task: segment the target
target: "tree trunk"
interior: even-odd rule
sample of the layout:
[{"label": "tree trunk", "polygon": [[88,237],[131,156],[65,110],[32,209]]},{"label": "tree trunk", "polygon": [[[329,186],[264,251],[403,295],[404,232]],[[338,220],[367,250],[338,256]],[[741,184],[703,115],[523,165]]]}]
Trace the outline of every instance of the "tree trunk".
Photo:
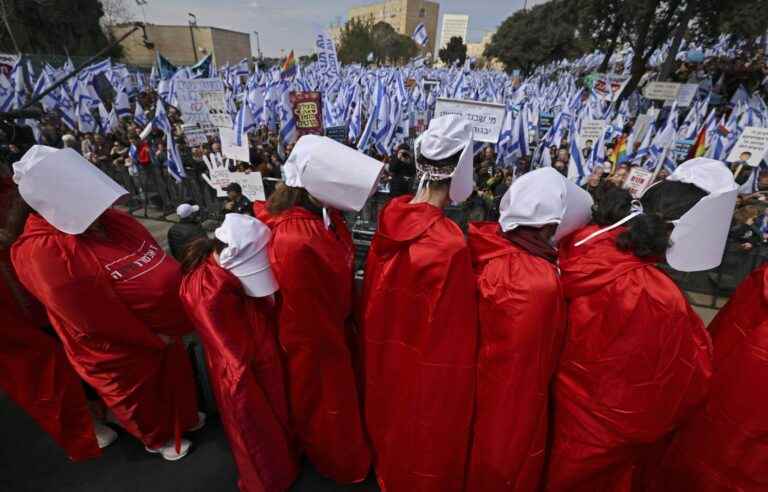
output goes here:
[{"label": "tree trunk", "polygon": [[673,41],[668,54],[662,66],[660,73],[659,80],[663,81],[668,80],[671,76],[677,54],[682,43],[683,38],[694,9],[693,7],[696,2],[692,0],[687,3],[686,8],[678,25],[675,31]]}]

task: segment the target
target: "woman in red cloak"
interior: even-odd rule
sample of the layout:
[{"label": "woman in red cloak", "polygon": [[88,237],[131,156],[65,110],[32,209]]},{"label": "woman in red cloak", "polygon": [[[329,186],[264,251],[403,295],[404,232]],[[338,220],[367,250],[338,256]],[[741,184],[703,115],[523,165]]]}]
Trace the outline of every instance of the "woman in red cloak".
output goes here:
[{"label": "woman in red cloak", "polygon": [[565,304],[556,263],[557,252],[552,243],[590,221],[592,200],[589,195],[552,168],[544,168],[527,173],[516,180],[501,200],[499,223],[470,223],[468,239],[475,267],[479,300],[480,343],[473,441],[467,490],[474,492],[514,491],[525,492],[538,490],[542,478],[550,407],[550,383],[556,367],[565,330]]},{"label": "woman in red cloak", "polygon": [[278,492],[287,490],[296,478],[298,468],[292,443],[282,365],[277,345],[272,294],[278,289],[270,269],[266,246],[272,236],[264,224],[249,216],[230,213],[215,233],[215,239],[201,238],[190,244],[183,259],[186,274],[181,287],[181,298],[205,347],[206,362],[221,417],[240,476],[238,483],[242,492]]},{"label": "woman in red cloak", "polygon": [[728,303],[718,314],[709,327],[714,343],[713,375],[708,401],[678,433],[667,455],[659,482],[659,489],[671,491],[690,490],[700,492],[756,492],[768,490],[768,374],[768,264],[764,264],[750,275],[738,288]]},{"label": "woman in red cloak", "polygon": [[286,359],[291,416],[301,447],[320,473],[340,483],[363,482],[370,470],[370,452],[361,422],[360,403],[351,347],[353,340],[353,277],[354,245],[340,210],[360,210],[372,192],[382,168],[381,163],[325,137],[306,135],[298,141],[285,165],[286,183],[278,187],[265,206],[261,203],[254,203],[254,214],[271,228],[273,236],[269,255],[272,268],[280,289],[278,299],[278,338]]},{"label": "woman in red cloak", "polygon": [[[586,227],[561,243],[560,259],[563,286],[568,304],[568,332],[555,381],[553,441],[546,480],[546,491],[647,491],[649,474],[655,472],[671,433],[685,421],[706,396],[711,369],[711,344],[701,319],[696,315],[675,283],[654,265],[665,257],[672,267],[685,272],[711,268],[720,263],[737,191],[731,174],[720,162],[701,158],[681,164],[667,180],[650,188],[638,203],[624,189],[611,189],[599,201],[594,225]],[[603,230],[599,226],[614,223]]]},{"label": "woman in red cloak", "polygon": [[463,490],[470,445],[475,391],[477,347],[477,304],[470,252],[461,229],[442,212],[450,199],[459,204],[472,192],[472,153],[471,126],[465,121],[449,116],[432,119],[428,130],[416,142],[417,166],[423,178],[417,196],[408,195],[391,200],[382,211],[366,264],[364,291],[361,308],[365,387],[364,400],[366,425],[374,448],[374,463],[380,487],[387,492],[434,491],[449,492]]},{"label": "woman in red cloak", "polygon": [[149,452],[161,454],[167,460],[181,459],[188,451],[190,443],[180,437],[183,432],[200,425],[192,370],[180,337],[192,329],[177,296],[182,274],[179,265],[162,250],[146,229],[130,216],[109,208],[126,191],[72,150],[35,146],[14,167],[14,179],[25,202],[34,210],[27,219],[24,231],[12,247],[11,258],[21,283],[43,304],[73,368],[98,394],[121,426],[144,443]]}]

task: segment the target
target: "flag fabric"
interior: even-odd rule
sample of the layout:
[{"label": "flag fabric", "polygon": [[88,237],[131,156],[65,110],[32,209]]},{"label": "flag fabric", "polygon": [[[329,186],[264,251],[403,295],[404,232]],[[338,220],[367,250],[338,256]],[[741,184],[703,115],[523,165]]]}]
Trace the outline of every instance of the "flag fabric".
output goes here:
[{"label": "flag fabric", "polygon": [[248,142],[247,136],[248,132],[256,128],[257,127],[252,110],[247,102],[244,102],[238,112],[235,118],[233,127],[235,135],[235,145],[240,146]]},{"label": "flag fabric", "polygon": [[297,70],[296,61],[294,57],[294,52],[292,49],[281,65],[280,76],[281,79],[292,79],[297,75]]},{"label": "flag fabric", "polygon": [[[113,105],[118,117],[121,118],[125,117],[129,117],[131,113],[130,109],[130,105],[129,98],[127,94],[124,90],[119,90],[116,97]],[[137,102],[137,108],[139,105],[137,100]]]},{"label": "flag fabric", "polygon": [[138,100],[136,100],[135,105],[135,109],[133,117],[134,122],[138,125],[144,127],[148,122],[148,121],[143,108]]},{"label": "flag fabric", "polygon": [[212,53],[211,53],[191,67],[189,67],[189,71],[191,76],[190,78],[210,78],[214,76]]},{"label": "flag fabric", "polygon": [[690,159],[703,156],[706,152],[706,138],[707,128],[706,126],[702,126],[693,144],[691,146],[687,158]]},{"label": "flag fabric", "polygon": [[419,45],[424,47],[428,44],[429,38],[426,28],[423,23],[419,23],[415,29],[412,35],[412,39]]},{"label": "flag fabric", "polygon": [[157,69],[156,73],[160,80],[170,80],[177,71],[177,67],[169,61],[158,52],[156,52],[156,65]]},{"label": "flag fabric", "polygon": [[[170,132],[166,133],[166,134],[166,145],[167,151],[166,162],[166,166],[170,175],[179,183],[186,175],[178,148]],[[159,100],[157,104],[162,104]]]},{"label": "flag fabric", "polygon": [[567,178],[573,181],[579,186],[583,185],[587,176],[586,173],[580,150],[577,143],[578,139],[578,132],[576,131],[575,124],[573,124],[569,133],[570,141],[569,151],[570,155],[568,166],[568,171]]},{"label": "flag fabric", "polygon": [[163,131],[167,135],[172,135],[172,128],[167,116],[164,105],[162,101],[158,99],[156,105],[155,114],[152,121],[152,126]]}]

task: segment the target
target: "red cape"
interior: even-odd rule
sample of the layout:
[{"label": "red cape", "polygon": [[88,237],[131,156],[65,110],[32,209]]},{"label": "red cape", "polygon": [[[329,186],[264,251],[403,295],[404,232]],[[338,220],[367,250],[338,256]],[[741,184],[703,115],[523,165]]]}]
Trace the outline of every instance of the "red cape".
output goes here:
[{"label": "red cape", "polygon": [[[45,306],[50,320],[61,340],[70,363],[81,378],[94,388],[124,428],[148,446],[157,447],[174,438],[179,439],[182,432],[197,424],[197,407],[194,379],[190,363],[180,339],[166,346],[152,327],[141,322],[116,294],[105,270],[90,249],[86,238],[60,232],[38,215],[32,213],[27,222],[24,232],[14,245],[11,253],[13,264],[23,285]],[[100,219],[156,244],[148,231],[130,216],[114,210],[107,210]],[[148,297],[167,293],[146,292]],[[165,335],[182,335],[178,332]]]},{"label": "red cape", "polygon": [[277,347],[275,322],[270,301],[246,296],[240,282],[233,274],[219,266],[213,257],[209,257],[206,261],[185,277],[182,283],[180,294],[186,310],[196,327],[205,349],[207,367],[221,417],[240,476],[239,485],[243,492],[277,492],[286,490],[296,478],[298,469],[292,445],[282,365]]},{"label": "red cape", "polygon": [[710,325],[714,343],[714,372],[708,401],[678,434],[667,456],[661,482],[663,490],[692,490],[704,492],[755,492],[768,490],[768,265],[763,265],[745,280]]},{"label": "red cape", "polygon": [[388,492],[411,491],[461,491],[464,486],[474,402],[478,330],[475,285],[469,249],[458,226],[444,215],[442,210],[426,203],[410,205],[410,195],[391,200],[381,212],[378,231],[375,236],[367,259],[362,310],[363,323],[366,425],[374,446],[376,471],[382,489]]},{"label": "red cape", "polygon": [[520,248],[502,236],[498,223],[472,223],[469,228],[468,239],[477,276],[479,300],[480,343],[474,433],[467,490],[475,492],[514,491],[526,492],[538,490],[543,471],[549,413],[549,389],[558,359],[565,329],[565,309],[563,292],[555,265]]},{"label": "red cape", "polygon": [[297,206],[275,216],[270,215],[261,203],[255,203],[254,214],[271,228],[273,235],[270,252],[270,262],[279,285],[278,338],[285,355],[288,372],[289,400],[294,425],[303,449],[320,473],[340,483],[362,482],[370,470],[370,451],[363,432],[356,379],[350,345],[353,335],[352,317],[354,245],[343,218],[338,211],[331,211],[333,230],[326,229],[321,216]]},{"label": "red cape", "polygon": [[705,397],[711,372],[711,343],[701,320],[694,312],[677,286],[649,260],[618,249],[614,241],[623,228],[607,232],[576,248],[574,243],[596,230],[598,226],[588,226],[565,240],[560,249],[562,280],[568,305],[568,332],[555,383],[553,442],[546,486],[550,491],[617,491],[646,490],[644,475],[657,466],[668,437]]}]

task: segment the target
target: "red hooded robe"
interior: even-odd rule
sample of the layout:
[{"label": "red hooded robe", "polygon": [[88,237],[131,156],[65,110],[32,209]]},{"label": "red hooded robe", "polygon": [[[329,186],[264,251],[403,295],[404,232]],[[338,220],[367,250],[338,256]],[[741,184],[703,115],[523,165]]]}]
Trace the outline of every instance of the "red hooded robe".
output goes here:
[{"label": "red hooded robe", "polygon": [[273,235],[270,251],[270,262],[279,286],[278,323],[278,338],[286,359],[291,416],[302,448],[320,473],[340,483],[362,482],[370,470],[370,452],[362,427],[358,390],[350,346],[353,330],[352,322],[354,245],[342,215],[337,211],[330,211],[332,228],[326,228],[321,215],[297,205],[278,215],[269,215],[262,202],[254,204],[254,214],[271,228]]},{"label": "red hooded robe", "polygon": [[527,492],[537,490],[542,478],[549,416],[550,384],[556,366],[565,329],[565,308],[563,294],[556,266],[543,258],[531,254],[503,237],[498,223],[470,223],[468,238],[476,271],[479,296],[480,347],[478,361],[478,378],[473,442],[467,491],[476,492],[513,491]]},{"label": "red hooded robe", "polygon": [[206,361],[221,417],[240,476],[239,485],[242,492],[277,492],[287,490],[297,476],[298,468],[292,445],[282,365],[276,343],[276,329],[270,299],[247,297],[238,278],[218,264],[212,255],[183,279],[180,293],[183,303],[205,347]]},{"label": "red hooded robe", "polygon": [[[158,447],[175,438],[177,442],[182,432],[198,424],[196,395],[192,368],[179,336],[192,329],[178,297],[181,274],[179,264],[163,252],[146,229],[128,214],[109,209],[98,219],[110,239],[106,240],[89,231],[79,235],[70,235],[59,231],[37,214],[30,215],[23,233],[14,245],[11,253],[13,264],[23,285],[41,301],[72,365],[81,378],[94,388],[123,427],[147,446]],[[170,343],[164,342],[158,334],[173,337]]]},{"label": "red hooded robe", "polygon": [[469,250],[460,228],[443,214],[442,210],[426,203],[410,204],[411,195],[391,200],[381,212],[378,231],[375,236],[367,259],[362,310],[363,324],[365,392],[364,406],[367,428],[373,443],[377,476],[383,492],[450,492],[463,490],[471,437],[470,433],[474,405],[478,332],[474,277]]},{"label": "red hooded robe", "polygon": [[546,491],[592,492],[646,490],[646,474],[657,465],[669,436],[705,397],[711,372],[711,344],[701,319],[694,312],[677,286],[649,260],[618,249],[615,242],[623,227],[604,233],[577,247],[573,244],[599,228],[592,224],[562,242],[559,254],[563,285],[568,306],[568,331],[555,382],[553,442],[546,480]]},{"label": "red hooded robe", "polygon": [[741,284],[728,303],[718,314],[709,327],[714,343],[714,371],[708,401],[677,435],[665,461],[661,483],[663,490],[675,491],[690,490],[700,492],[755,492],[768,490],[768,264],[757,269]]}]

